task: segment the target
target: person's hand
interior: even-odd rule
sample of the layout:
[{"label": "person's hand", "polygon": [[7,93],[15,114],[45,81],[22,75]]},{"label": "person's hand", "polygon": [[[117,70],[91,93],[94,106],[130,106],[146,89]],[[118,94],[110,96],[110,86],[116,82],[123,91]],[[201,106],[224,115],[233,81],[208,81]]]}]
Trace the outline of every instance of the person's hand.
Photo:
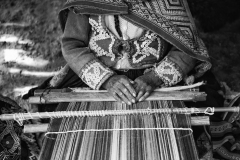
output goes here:
[{"label": "person's hand", "polygon": [[112,95],[117,101],[127,103],[125,104],[131,105],[131,104],[136,102],[135,97],[136,97],[136,93],[134,88],[132,84],[133,82],[125,76],[123,75],[115,75],[111,77],[101,86],[105,89],[109,91],[108,92],[112,94]]},{"label": "person's hand", "polygon": [[139,102],[144,100],[158,87],[162,84],[162,80],[158,77],[152,72],[150,72],[148,73],[143,75],[135,79],[134,87],[136,91],[137,94],[136,101],[140,101]]}]

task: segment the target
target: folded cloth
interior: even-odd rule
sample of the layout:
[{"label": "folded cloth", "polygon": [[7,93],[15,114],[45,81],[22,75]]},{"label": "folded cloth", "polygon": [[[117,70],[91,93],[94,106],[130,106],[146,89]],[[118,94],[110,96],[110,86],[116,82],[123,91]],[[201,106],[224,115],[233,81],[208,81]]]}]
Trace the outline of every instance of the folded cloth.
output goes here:
[{"label": "folded cloth", "polygon": [[[3,160],[37,160],[39,153],[40,150],[37,144],[36,138],[34,134],[24,134],[23,131],[23,127],[18,124],[17,122],[12,120],[8,121],[1,121],[0,119],[0,159]],[[9,114],[22,112],[26,112],[25,110],[21,108],[18,104],[9,98],[4,96],[0,95],[0,114]],[[32,123],[30,121],[25,121],[24,124]]]}]

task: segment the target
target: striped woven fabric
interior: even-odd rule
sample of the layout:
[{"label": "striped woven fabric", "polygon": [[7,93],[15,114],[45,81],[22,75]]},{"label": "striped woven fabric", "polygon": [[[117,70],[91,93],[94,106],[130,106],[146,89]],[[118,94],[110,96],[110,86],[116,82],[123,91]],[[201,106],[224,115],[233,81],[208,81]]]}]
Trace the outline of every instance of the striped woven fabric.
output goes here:
[{"label": "striped woven fabric", "polygon": [[[99,159],[104,160],[124,160],[137,159],[148,160],[152,159],[175,160],[197,160],[198,156],[191,129],[190,129],[190,115],[151,114],[145,115],[138,115],[114,116],[95,117],[73,118],[54,119],[51,124],[49,131],[50,133],[56,131],[60,132],[77,131],[54,135],[48,135],[43,146],[44,148],[41,154],[40,159],[64,160],[62,159],[76,160],[80,159],[91,160]],[[58,110],[83,110],[81,111],[88,110],[124,110],[135,109],[158,108],[167,108],[175,106],[184,107],[183,103],[179,101],[154,101],[150,102],[142,102],[135,105],[129,106],[116,102],[93,102],[61,104],[58,108]],[[59,126],[55,124],[60,124]]]}]

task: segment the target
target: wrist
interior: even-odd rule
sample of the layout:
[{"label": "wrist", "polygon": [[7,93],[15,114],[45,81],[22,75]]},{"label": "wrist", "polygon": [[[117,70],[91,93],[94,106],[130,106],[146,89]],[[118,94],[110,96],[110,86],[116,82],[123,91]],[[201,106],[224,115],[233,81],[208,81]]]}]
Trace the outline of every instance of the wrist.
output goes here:
[{"label": "wrist", "polygon": [[112,84],[109,83],[111,83],[111,79],[115,76],[117,75],[115,74],[111,75],[113,76],[108,77],[108,79],[106,79],[103,83],[101,87],[104,89],[110,88],[108,87]]},{"label": "wrist", "polygon": [[142,76],[141,75],[141,79],[142,79],[148,83],[155,86],[156,87],[160,87],[163,83],[163,82],[159,76],[154,73],[156,72],[152,71],[150,71],[146,73]]}]

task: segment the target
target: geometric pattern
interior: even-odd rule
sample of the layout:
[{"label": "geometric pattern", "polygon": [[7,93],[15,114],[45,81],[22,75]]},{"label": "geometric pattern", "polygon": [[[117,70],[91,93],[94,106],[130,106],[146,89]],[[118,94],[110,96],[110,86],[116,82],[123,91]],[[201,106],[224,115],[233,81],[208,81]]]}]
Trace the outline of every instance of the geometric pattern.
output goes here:
[{"label": "geometric pattern", "polygon": [[87,85],[93,89],[98,90],[101,86],[107,79],[113,75],[114,75],[114,72],[100,62],[96,59],[94,59],[86,64],[81,70],[79,76]]},{"label": "geometric pattern", "polygon": [[159,78],[164,82],[165,86],[171,86],[176,84],[181,81],[183,77],[183,73],[181,69],[177,64],[172,61],[167,57],[165,57],[157,66],[154,70],[154,71]]},{"label": "geometric pattern", "polygon": [[[114,36],[106,31],[102,25],[102,17],[100,16],[98,16],[98,20],[94,20],[96,19],[90,17],[89,19],[89,23],[92,27],[92,35],[89,41],[89,45],[90,49],[94,51],[95,52],[97,57],[103,56],[103,55],[107,56],[111,58],[111,61],[114,61],[116,56],[113,52],[112,50],[115,40]],[[104,40],[105,40],[105,45],[103,46],[107,46],[109,47],[103,48],[96,42]]]},{"label": "geometric pattern", "polygon": [[163,56],[164,50],[164,45],[165,45],[164,41],[161,37],[154,33],[150,31],[147,31],[141,35],[141,36],[130,41],[128,40],[121,40],[117,39],[113,33],[108,31],[110,30],[105,28],[105,23],[103,23],[104,16],[92,16],[92,14],[89,18],[89,23],[92,27],[91,37],[90,38],[89,43],[89,47],[97,57],[105,56],[109,57],[111,61],[122,59],[125,55],[122,53],[118,51],[121,46],[121,50],[125,52],[128,57],[129,65],[134,68],[141,65],[142,64],[148,65],[145,60],[146,59],[151,59],[153,65],[154,62],[158,62],[159,58]]},{"label": "geometric pattern", "polygon": [[[0,119],[0,159],[3,160],[18,160],[22,159],[31,160],[37,160],[38,155],[40,150],[37,144],[35,135],[33,134],[27,134],[22,132],[23,128],[15,121],[13,120],[1,121]],[[0,95],[0,114],[10,114],[17,113],[22,112],[20,113],[27,112],[21,108],[18,104],[9,98]],[[31,122],[29,121],[25,121],[25,123],[29,124]],[[24,145],[26,144],[27,146]]]},{"label": "geometric pattern", "polygon": [[[151,26],[158,27],[155,31],[157,34],[159,31],[159,36],[166,40],[171,42],[172,44],[176,44],[176,47],[186,53],[204,62],[199,65],[196,68],[199,73],[196,74],[195,77],[199,77],[204,73],[211,68],[209,57],[206,47],[202,41],[199,37],[195,26],[192,19],[189,9],[185,0],[151,0],[144,3],[140,3],[137,5],[132,5],[130,9],[131,13],[137,17],[140,17],[148,23],[143,23],[145,27]],[[128,18],[128,15],[124,16]],[[148,28],[151,30],[151,27]]]},{"label": "geometric pattern", "polygon": [[[172,44],[177,48],[192,57],[203,62],[196,68],[198,73],[194,76],[197,77],[205,72],[211,68],[210,59],[206,48],[204,44],[200,38],[197,31],[186,0],[87,0],[68,0],[62,11],[64,11],[69,7],[74,7],[78,8],[75,13],[84,14],[94,14],[92,15],[101,14],[121,14],[121,17],[139,26],[156,33],[164,39]],[[60,17],[60,22],[64,25],[64,17],[61,19]],[[61,18],[61,11],[60,16]]]}]

